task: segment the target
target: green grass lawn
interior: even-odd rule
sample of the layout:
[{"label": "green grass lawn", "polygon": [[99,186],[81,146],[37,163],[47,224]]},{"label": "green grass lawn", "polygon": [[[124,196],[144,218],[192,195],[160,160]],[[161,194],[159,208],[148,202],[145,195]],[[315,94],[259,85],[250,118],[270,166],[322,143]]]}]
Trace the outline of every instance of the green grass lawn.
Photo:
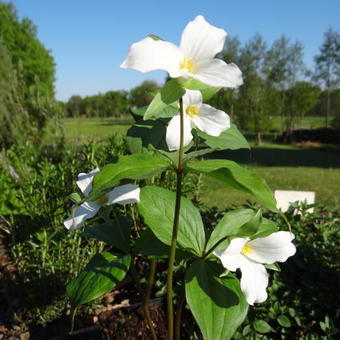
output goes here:
[{"label": "green grass lawn", "polygon": [[[339,148],[325,146],[320,148],[302,149],[293,146],[272,144],[267,143],[259,147],[254,147],[250,150],[226,151],[209,156],[215,158],[231,159],[262,176],[273,190],[279,189],[286,190],[316,191],[316,202],[331,208],[340,208],[340,153]],[[64,119],[65,135],[68,141],[78,144],[88,141],[89,139],[102,140],[114,134],[124,135],[133,122],[132,119],[118,120],[110,118],[101,119],[91,118],[79,118],[75,119]],[[228,189],[222,186],[217,182],[210,179],[204,179],[201,198],[204,203],[209,206],[216,206],[220,209],[233,205],[237,206],[252,198],[233,189]],[[300,126],[308,128],[323,127],[323,117],[306,117]]]},{"label": "green grass lawn", "polygon": [[63,118],[65,136],[68,141],[75,142],[78,144],[83,143],[91,139],[96,140],[102,140],[109,137],[113,135],[113,134],[124,135],[128,129],[133,123],[133,120],[128,118],[118,120],[113,118]]}]

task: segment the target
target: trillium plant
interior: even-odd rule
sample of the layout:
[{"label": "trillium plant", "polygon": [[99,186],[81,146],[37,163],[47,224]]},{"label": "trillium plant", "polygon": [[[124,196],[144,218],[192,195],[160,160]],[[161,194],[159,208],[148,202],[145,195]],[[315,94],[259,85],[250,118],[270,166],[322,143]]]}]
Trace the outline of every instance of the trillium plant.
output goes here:
[{"label": "trillium plant", "polygon": [[[205,103],[222,88],[236,88],[242,85],[242,73],[235,64],[228,64],[215,56],[224,48],[226,32],[209,24],[202,16],[198,16],[184,28],[179,47],[154,35],[133,44],[121,66],[143,72],[162,70],[167,72],[170,80],[157,92],[149,106],[133,110],[135,114],[144,117],[128,130],[126,139],[130,153],[118,157],[115,162],[79,175],[77,184],[83,195],[75,193],[70,196],[77,204],[64,223],[69,232],[82,227],[84,237],[96,239],[107,244],[106,251],[93,255],[84,270],[67,285],[67,294],[71,303],[71,314],[73,318],[79,306],[103,295],[129,275],[138,281],[135,265],[136,261],[143,261],[144,265],[150,261],[149,272],[143,298],[143,311],[152,339],[157,339],[157,332],[149,309],[157,263],[166,263],[166,294],[163,298],[167,313],[167,339],[181,339],[181,312],[186,305],[191,312],[205,340],[229,340],[245,318],[250,307],[267,300],[267,288],[270,279],[269,270],[278,268],[277,262],[283,262],[295,254],[294,237],[291,231],[279,231],[277,224],[261,215],[264,210],[279,213],[272,191],[261,177],[227,159],[206,159],[203,155],[219,150],[249,148],[248,143],[226,113]],[[258,209],[244,208],[230,210],[224,214],[223,218],[212,225],[204,225],[200,211],[184,193],[183,184],[188,176],[203,175],[217,180],[225,189],[226,197],[230,187],[252,195],[258,203]],[[176,291],[173,283],[176,274]]]}]

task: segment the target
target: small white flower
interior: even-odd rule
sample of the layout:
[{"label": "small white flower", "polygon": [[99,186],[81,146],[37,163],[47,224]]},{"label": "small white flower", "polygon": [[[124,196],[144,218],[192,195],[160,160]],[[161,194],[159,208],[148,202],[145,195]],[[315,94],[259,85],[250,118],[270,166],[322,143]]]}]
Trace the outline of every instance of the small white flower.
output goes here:
[{"label": "small white flower", "polygon": [[218,257],[219,257],[224,267],[231,271],[236,271],[239,267],[242,273],[241,282],[241,289],[245,295],[248,303],[252,305],[256,302],[264,302],[267,298],[268,274],[263,264],[272,264],[278,261],[285,262],[289,257],[294,255],[296,251],[296,247],[292,242],[294,236],[291,232],[280,231],[272,234],[266,237],[252,240],[245,238],[234,238],[225,250],[213,252]]},{"label": "small white flower", "polygon": [[[212,136],[219,136],[224,131],[230,127],[230,120],[228,115],[224,112],[202,103],[202,95],[200,91],[196,90],[187,90],[183,98],[184,122],[184,146],[189,144],[193,137],[191,133],[192,128],[195,126],[204,132]],[[179,149],[180,143],[180,115],[178,114],[171,119],[167,128],[166,135],[166,141],[170,151]]]},{"label": "small white flower", "polygon": [[222,29],[210,25],[203,17],[199,15],[193,21],[189,22],[182,33],[181,42],[179,47],[169,42],[161,40],[155,40],[149,37],[133,44],[130,48],[127,57],[121,65],[122,68],[131,68],[143,72],[147,72],[155,70],[164,70],[168,72],[172,78],[181,77],[187,79],[196,79],[210,86],[235,88],[243,84],[242,75],[238,67],[234,63],[226,64],[223,60],[215,58],[216,54],[222,51],[227,33]]},{"label": "small white flower", "polygon": [[[95,201],[91,201],[85,202],[78,207],[71,216],[67,218],[64,222],[65,227],[70,231],[77,229],[88,219],[94,217],[102,206],[109,205],[117,203],[122,205],[139,202],[140,189],[138,185],[126,184],[127,185],[118,186]],[[97,168],[88,173],[79,173],[77,184],[86,198],[88,196],[92,188],[92,182],[94,177],[100,170]]]}]

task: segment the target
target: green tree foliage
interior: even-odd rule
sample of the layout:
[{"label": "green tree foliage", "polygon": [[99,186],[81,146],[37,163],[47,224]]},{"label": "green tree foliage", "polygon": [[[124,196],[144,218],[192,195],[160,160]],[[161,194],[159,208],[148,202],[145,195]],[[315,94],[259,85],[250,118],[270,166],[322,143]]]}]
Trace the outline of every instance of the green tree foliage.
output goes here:
[{"label": "green tree foliage", "polygon": [[16,13],[15,7],[10,3],[5,3],[0,0],[0,39],[7,48],[10,55],[13,66],[16,69],[20,68],[21,76],[26,89],[32,86],[36,87],[41,95],[53,96],[54,92],[55,68],[55,64],[53,58],[50,53],[36,37],[37,29],[35,25],[27,17],[20,21]]},{"label": "green tree foliage", "polygon": [[286,96],[285,94],[286,102],[286,111],[292,125],[297,122],[301,120],[304,116],[314,108],[318,101],[320,97],[322,91],[319,87],[309,82],[305,81],[300,81],[286,91]]},{"label": "green tree foliage", "polygon": [[323,43],[320,48],[320,54],[315,57],[315,63],[316,65],[314,78],[322,85],[326,92],[325,100],[326,102],[324,113],[325,117],[325,123],[328,127],[329,119],[333,109],[331,105],[331,90],[336,88],[340,83],[340,34],[330,28],[324,35],[324,39]]},{"label": "green tree foliage", "polygon": [[152,91],[156,91],[160,87],[157,83],[153,81],[148,80],[146,81],[145,81],[140,85],[134,88],[130,91],[130,95],[129,97],[131,106],[133,107],[137,107],[138,108],[146,106],[150,104],[153,98]]},{"label": "green tree foliage", "polygon": [[0,117],[1,121],[0,130],[0,146],[7,147],[15,143],[31,139],[37,142],[41,142],[47,129],[51,127],[56,128],[56,120],[60,111],[59,105],[54,100],[54,62],[49,53],[36,38],[36,28],[29,19],[19,20],[12,4],[0,2]]},{"label": "green tree foliage", "polygon": [[92,96],[88,96],[83,98],[79,95],[75,95],[71,97],[66,104],[66,113],[67,117],[97,117],[101,118],[108,117],[119,117],[127,115],[129,106],[128,93],[127,91],[110,91],[103,94],[99,94]]}]

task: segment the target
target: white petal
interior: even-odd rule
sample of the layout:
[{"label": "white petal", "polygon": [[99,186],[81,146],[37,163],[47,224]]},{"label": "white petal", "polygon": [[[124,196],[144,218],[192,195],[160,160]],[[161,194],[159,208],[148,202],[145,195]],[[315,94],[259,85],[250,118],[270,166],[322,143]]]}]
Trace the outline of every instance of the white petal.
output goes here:
[{"label": "white petal", "polygon": [[114,204],[115,203],[119,204],[124,205],[131,203],[139,203],[140,189],[138,185],[127,184],[125,185],[119,186],[115,188],[110,192],[107,194],[108,198],[106,205]]},{"label": "white petal", "polygon": [[183,52],[185,57],[191,58],[196,62],[201,60],[210,59],[214,58],[216,54],[220,52],[223,48],[225,39],[227,34],[223,29],[218,28],[211,25],[201,16],[197,16],[194,20],[188,23],[184,30],[182,34],[181,40],[180,47]]},{"label": "white petal", "polygon": [[267,298],[267,294],[266,289],[268,285],[268,274],[264,266],[260,264],[250,261],[244,257],[241,261],[241,267],[240,265],[242,275],[241,278],[241,288],[247,300],[248,304],[252,305],[256,302],[260,303],[265,301]]},{"label": "white petal", "polygon": [[[168,147],[170,151],[177,150],[179,149],[180,145],[180,115],[178,114],[171,119],[167,128],[166,135],[166,142]],[[193,137],[191,133],[191,123],[190,118],[186,115],[184,115],[184,146],[188,145],[191,141]]]},{"label": "white petal", "polygon": [[261,263],[267,264],[271,264],[278,261],[280,262],[284,262],[291,256],[295,254],[296,248],[292,241],[294,239],[294,235],[292,233],[285,231],[279,231],[272,234],[266,237],[253,240],[248,243],[251,252],[246,254],[247,257],[254,261]]},{"label": "white petal", "polygon": [[192,122],[202,131],[212,136],[218,136],[224,131],[230,127],[230,119],[228,115],[224,112],[216,109],[206,104],[203,104],[200,109],[200,113],[193,118],[191,118]]},{"label": "white petal", "polygon": [[184,112],[188,106],[196,106],[200,107],[201,106],[203,101],[201,92],[198,90],[189,90],[187,89],[185,94],[183,97],[183,104]]},{"label": "white petal", "polygon": [[85,196],[88,196],[92,188],[92,184],[93,178],[100,170],[97,168],[95,168],[95,169],[88,173],[80,173],[78,176],[78,181],[76,182],[78,186],[82,192]]},{"label": "white petal", "polygon": [[91,201],[89,202],[85,202],[76,209],[73,214],[64,221],[64,226],[70,231],[72,231],[79,228],[85,221],[86,220],[91,218],[96,215],[96,214],[100,208],[100,205],[95,201]]},{"label": "white petal", "polygon": [[243,256],[241,253],[244,245],[247,241],[249,239],[243,238],[234,238],[225,250],[219,251],[214,252],[214,256],[215,254],[221,261],[223,266],[227,269],[231,271],[236,271],[237,268],[240,268],[241,262]]},{"label": "white petal", "polygon": [[194,78],[210,86],[218,87],[222,87],[235,88],[243,84],[242,74],[239,68],[233,63],[229,64],[225,63],[223,60],[215,59],[200,63],[196,65],[197,71],[192,74],[192,78]]},{"label": "white petal", "polygon": [[149,37],[131,45],[127,57],[121,65],[122,68],[131,68],[143,72],[147,72],[155,70],[166,70],[172,78],[179,77],[182,73],[180,69],[180,64],[184,57],[180,49],[175,45],[171,43],[160,40],[155,40]]}]

